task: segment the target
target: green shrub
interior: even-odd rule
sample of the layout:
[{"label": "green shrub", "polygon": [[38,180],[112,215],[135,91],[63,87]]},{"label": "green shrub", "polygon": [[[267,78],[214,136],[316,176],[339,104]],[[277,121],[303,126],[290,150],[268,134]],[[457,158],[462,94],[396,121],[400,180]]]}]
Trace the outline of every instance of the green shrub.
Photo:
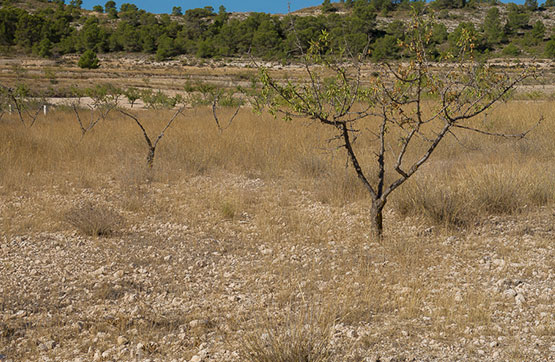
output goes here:
[{"label": "green shrub", "polygon": [[552,39],[548,41],[545,48],[545,56],[548,58],[554,59],[555,57],[555,39]]},{"label": "green shrub", "polygon": [[502,53],[507,56],[518,56],[521,52],[521,51],[514,43],[510,43],[503,49]]},{"label": "green shrub", "polygon": [[95,69],[99,67],[99,60],[95,52],[89,49],[83,53],[78,62],[78,66],[81,68],[88,69]]}]

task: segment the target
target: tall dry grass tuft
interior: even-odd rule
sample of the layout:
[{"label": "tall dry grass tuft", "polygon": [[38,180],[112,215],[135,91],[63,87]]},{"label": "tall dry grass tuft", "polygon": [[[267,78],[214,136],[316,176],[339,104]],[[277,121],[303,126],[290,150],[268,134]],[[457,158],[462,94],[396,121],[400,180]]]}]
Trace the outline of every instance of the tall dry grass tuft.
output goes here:
[{"label": "tall dry grass tuft", "polygon": [[[491,137],[465,132],[459,133],[457,139],[452,138],[442,145],[439,151],[423,171],[401,187],[398,193],[393,196],[395,209],[402,215],[418,215],[423,216],[437,224],[449,226],[466,226],[492,214],[512,214],[521,212],[528,208],[547,205],[555,200],[555,168],[551,160],[555,155],[555,148],[552,141],[555,137],[552,119],[547,118],[524,139],[509,139],[498,137]],[[531,126],[543,115],[552,114],[555,103],[551,102],[528,102],[514,101],[497,108],[484,119],[474,120],[481,125],[515,134]]]},{"label": "tall dry grass tuft", "polygon": [[75,206],[65,213],[65,220],[70,224],[79,230],[82,234],[90,236],[109,236],[119,231],[123,225],[123,218],[120,214],[106,206],[93,204],[89,202],[87,202],[81,205]]},{"label": "tall dry grass tuft", "polygon": [[437,179],[424,178],[420,178],[408,183],[401,188],[395,198],[395,206],[402,216],[415,215],[423,215],[437,224],[445,226],[466,226],[471,222],[475,215],[473,212],[471,203],[462,190],[454,189],[449,186],[437,182]]},{"label": "tall dry grass tuft", "polygon": [[257,326],[243,337],[241,354],[242,360],[256,362],[322,362],[335,361],[331,340],[333,336],[333,320],[329,320],[329,314],[315,308],[310,308],[308,306],[296,311],[292,308],[288,308],[287,313],[275,313],[259,321]]},{"label": "tall dry grass tuft", "polygon": [[485,165],[481,164],[476,165],[472,164],[463,166],[454,172],[436,174],[432,177],[419,177],[406,184],[395,197],[395,208],[403,215],[423,215],[437,224],[448,226],[466,226],[491,214],[512,214],[520,212],[529,207],[543,206],[555,200],[555,179],[553,175],[553,170],[536,164],[518,165],[508,162],[504,164]]}]

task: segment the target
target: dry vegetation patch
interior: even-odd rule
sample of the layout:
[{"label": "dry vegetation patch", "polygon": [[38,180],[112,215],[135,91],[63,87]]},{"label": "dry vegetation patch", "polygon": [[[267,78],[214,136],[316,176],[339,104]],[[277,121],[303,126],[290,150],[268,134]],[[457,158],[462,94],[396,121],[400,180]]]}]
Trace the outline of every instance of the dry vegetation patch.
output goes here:
[{"label": "dry vegetation patch", "polygon": [[[379,242],[370,238],[369,203],[351,169],[345,169],[345,154],[324,146],[329,135],[314,124],[289,123],[242,111],[232,126],[221,135],[212,122],[209,108],[195,108],[174,124],[160,144],[153,171],[146,171],[142,136],[128,119],[112,115],[80,140],[80,130],[70,112],[52,113],[29,130],[6,117],[0,125],[0,352],[10,360],[134,360],[269,361],[472,360],[549,360],[555,352],[554,280],[555,240],[553,119],[547,119],[525,142],[490,139],[473,135],[446,143],[419,177],[403,186],[387,213],[384,240]],[[510,102],[489,116],[511,128],[536,121],[538,113],[553,114],[552,102]],[[98,237],[97,227],[75,227],[67,222],[77,215],[88,223],[101,214],[100,224],[115,232]],[[142,115],[150,129],[157,130],[168,116],[148,111]]]}]

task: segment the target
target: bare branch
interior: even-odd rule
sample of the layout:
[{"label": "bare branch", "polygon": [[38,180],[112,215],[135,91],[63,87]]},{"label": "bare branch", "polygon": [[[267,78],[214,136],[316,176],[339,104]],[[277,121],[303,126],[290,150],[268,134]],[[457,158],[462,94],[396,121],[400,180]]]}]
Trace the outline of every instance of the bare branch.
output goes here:
[{"label": "bare branch", "polygon": [[124,110],[120,109],[118,109],[119,112],[132,119],[133,119],[138,126],[141,130],[143,134],[145,140],[150,150],[154,147],[149,136],[146,130],[143,126],[139,119],[134,115]]},{"label": "bare branch", "polygon": [[382,200],[385,200],[388,196],[388,195],[402,184],[416,172],[420,167],[423,164],[427,161],[441,141],[445,136],[449,130],[451,126],[449,123],[446,123],[440,132],[429,147],[424,155],[416,162],[412,166],[408,171],[400,173],[401,177],[394,181],[389,186],[384,192],[382,196]]},{"label": "bare branch", "polygon": [[138,117],[133,114],[122,109],[118,109],[119,112],[130,118],[134,120],[137,125],[141,130],[148,147],[148,153],[146,158],[147,162],[147,167],[152,170],[157,145],[164,135],[166,130],[168,129],[177,117],[177,116],[181,114],[185,107],[183,106],[177,110],[166,124],[162,131],[159,134],[153,144],[145,128],[142,124]]},{"label": "bare branch", "polygon": [[222,127],[218,117],[217,114],[217,103],[220,95],[216,95],[213,102],[212,107],[212,112],[218,129],[221,134],[224,130],[230,127],[233,121],[238,113],[240,109],[240,106],[238,106],[231,118],[228,121],[226,126]]},{"label": "bare branch", "polygon": [[177,117],[178,115],[182,114],[182,113],[185,108],[185,106],[182,106],[177,110],[169,121],[160,133],[154,143],[153,147],[155,148],[160,140],[162,139],[164,135],[166,130],[170,127],[173,122]]},{"label": "bare branch", "polygon": [[500,137],[509,139],[510,138],[515,138],[520,139],[524,138],[533,130],[541,124],[544,119],[543,114],[538,121],[530,128],[521,133],[515,134],[511,134],[491,132],[463,125],[458,124],[454,124],[453,127],[467,130],[485,135],[492,136]]},{"label": "bare branch", "polygon": [[342,133],[345,144],[344,145],[345,149],[346,149],[352,164],[356,172],[358,177],[362,182],[365,187],[370,193],[374,198],[377,197],[377,193],[371,185],[365,175],[361,167],[354,151],[352,145],[350,138],[348,129],[346,123],[343,123],[339,126]]}]

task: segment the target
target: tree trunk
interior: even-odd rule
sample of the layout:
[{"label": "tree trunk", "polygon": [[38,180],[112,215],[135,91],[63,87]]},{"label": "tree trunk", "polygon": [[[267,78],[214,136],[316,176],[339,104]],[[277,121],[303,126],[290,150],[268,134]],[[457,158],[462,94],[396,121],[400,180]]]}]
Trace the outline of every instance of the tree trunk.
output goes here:
[{"label": "tree trunk", "polygon": [[371,217],[372,235],[378,239],[382,239],[383,235],[383,211],[384,203],[373,199],[371,210]]},{"label": "tree trunk", "polygon": [[153,167],[154,158],[155,154],[155,148],[150,148],[149,152],[147,156],[147,167],[148,169],[152,169]]}]

